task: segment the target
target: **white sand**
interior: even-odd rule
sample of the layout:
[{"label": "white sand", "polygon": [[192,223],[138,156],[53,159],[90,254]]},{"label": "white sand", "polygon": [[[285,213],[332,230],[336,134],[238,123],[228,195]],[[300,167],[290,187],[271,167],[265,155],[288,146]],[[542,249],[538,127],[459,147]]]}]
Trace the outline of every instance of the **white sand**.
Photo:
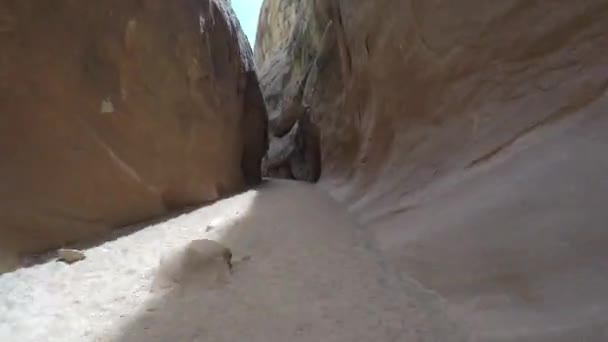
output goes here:
[{"label": "white sand", "polygon": [[[435,295],[424,290],[411,280],[398,278],[393,270],[381,260],[369,245],[363,231],[329,198],[312,187],[300,184],[273,181],[265,184],[261,190],[248,192],[86,250],[86,260],[70,265],[54,261],[0,276],[0,341],[222,341],[231,342],[310,341],[339,342],[462,341],[466,340],[443,314],[443,304]],[[151,294],[149,290],[157,269],[161,255],[184,246],[192,239],[213,238],[234,252],[235,269],[222,281],[185,280],[171,291]],[[184,271],[189,272],[217,272],[218,269],[209,268]]]}]

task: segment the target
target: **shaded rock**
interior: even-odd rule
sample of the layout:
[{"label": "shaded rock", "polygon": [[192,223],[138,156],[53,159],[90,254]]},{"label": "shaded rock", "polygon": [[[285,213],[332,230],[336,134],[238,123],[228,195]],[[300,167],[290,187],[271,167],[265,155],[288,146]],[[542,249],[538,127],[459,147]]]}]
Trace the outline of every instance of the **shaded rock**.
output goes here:
[{"label": "shaded rock", "polygon": [[306,112],[298,122],[294,143],[294,152],[289,159],[290,169],[295,179],[311,182],[317,182],[321,175],[320,136],[318,127],[311,121],[311,116],[308,110]]},{"label": "shaded rock", "polygon": [[[307,141],[308,150],[309,162],[308,170],[305,175],[300,171],[288,170],[289,178],[310,181],[317,181],[321,173],[320,133],[315,127],[320,124],[318,114],[313,112],[320,108],[318,104],[320,98],[330,98],[337,93],[328,90],[328,84],[343,84],[343,80],[350,67],[350,62],[341,62],[348,57],[340,18],[331,18],[331,13],[337,13],[334,5],[329,3],[303,2],[293,5],[299,17],[308,20],[296,20],[294,16],[285,14],[277,28],[276,21],[266,23],[266,17],[281,16],[272,11],[277,10],[271,2],[266,2],[262,10],[256,53],[262,88],[268,107],[270,140],[280,138],[296,125],[306,115],[306,129],[301,129],[300,142]],[[278,30],[287,25],[291,34],[287,37],[280,35],[273,36],[273,31]],[[302,170],[301,158],[295,168]],[[264,50],[274,48],[273,53]],[[333,70],[340,70],[337,74]],[[315,153],[309,152],[318,149]]]},{"label": "shaded rock", "polygon": [[301,180],[314,183],[317,182],[321,174],[320,144],[319,137],[319,131],[315,124],[311,122],[309,111],[306,109],[304,114],[291,128],[290,132],[286,135],[282,137],[272,137],[270,147],[263,161],[262,166],[263,173],[267,176],[281,178]]},{"label": "shaded rock", "polygon": [[295,140],[298,129],[298,124],[296,123],[287,134],[282,137],[274,137],[270,139],[270,143],[267,155],[263,158],[262,169],[264,174],[271,177],[288,178],[293,178],[289,165],[289,161],[295,150]]},{"label": "shaded rock", "polygon": [[244,147],[241,168],[244,175],[246,184],[252,185],[256,185],[260,184],[262,177],[262,159],[269,147],[268,136],[268,124],[266,106],[261,91],[255,70],[251,69],[246,72],[246,80],[245,97],[243,103],[243,113],[245,117],[243,126],[244,130],[243,135]]},{"label": "shaded rock", "polygon": [[114,228],[160,215],[178,208],[205,203],[261,181],[260,163],[267,147],[265,108],[253,67],[252,53],[227,2],[223,0],[194,0],[164,1],[114,0],[90,4],[62,0],[47,4],[29,0],[19,1],[0,1],[0,139],[0,219],[2,223],[0,249],[13,253],[35,252],[93,236]]}]

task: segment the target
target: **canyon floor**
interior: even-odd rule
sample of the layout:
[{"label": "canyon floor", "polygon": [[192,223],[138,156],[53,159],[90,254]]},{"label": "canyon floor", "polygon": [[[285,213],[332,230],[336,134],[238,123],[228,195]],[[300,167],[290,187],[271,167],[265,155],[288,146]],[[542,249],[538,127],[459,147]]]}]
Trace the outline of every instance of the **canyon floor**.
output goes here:
[{"label": "canyon floor", "polygon": [[[445,316],[445,303],[435,294],[424,289],[412,279],[401,276],[379,256],[366,232],[335,202],[315,187],[295,182],[267,181],[259,188],[170,219],[127,231],[95,246],[80,246],[87,259],[69,265],[53,259],[0,276],[0,340],[31,341],[362,341],[466,341],[466,335]],[[212,245],[183,252],[191,240],[212,239],[232,251],[232,269],[216,255]]]}]

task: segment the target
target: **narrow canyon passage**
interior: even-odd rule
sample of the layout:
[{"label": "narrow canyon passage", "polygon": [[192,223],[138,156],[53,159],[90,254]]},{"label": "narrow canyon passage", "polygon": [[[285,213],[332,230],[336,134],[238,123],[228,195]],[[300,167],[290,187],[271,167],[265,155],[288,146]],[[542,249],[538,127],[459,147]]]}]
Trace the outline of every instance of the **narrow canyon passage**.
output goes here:
[{"label": "narrow canyon passage", "polygon": [[0,0],[0,341],[225,342],[395,342],[424,341],[537,342],[608,342],[608,175],[608,3],[604,0],[573,1],[279,0],[109,0],[96,2],[21,0]]}]

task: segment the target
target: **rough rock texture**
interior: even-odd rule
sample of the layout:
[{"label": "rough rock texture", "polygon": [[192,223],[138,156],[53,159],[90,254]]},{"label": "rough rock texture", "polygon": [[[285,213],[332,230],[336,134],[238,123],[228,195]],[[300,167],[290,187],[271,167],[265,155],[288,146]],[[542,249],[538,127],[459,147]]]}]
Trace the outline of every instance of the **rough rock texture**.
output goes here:
[{"label": "rough rock texture", "polygon": [[[143,342],[189,341],[198,342],[307,342],[316,341],[339,342],[436,342],[466,342],[466,335],[446,318],[441,301],[409,278],[398,276],[369,243],[366,235],[337,203],[314,187],[290,182],[268,182],[257,191],[249,191],[173,219],[158,223],[86,250],[87,259],[73,265],[51,262],[20,270],[0,276],[0,340],[26,342],[86,342],[90,341]],[[232,270],[226,263],[226,248],[232,252]]]},{"label": "rough rock texture", "polygon": [[312,122],[309,113],[305,112],[293,125],[290,131],[285,136],[279,137],[273,136],[270,141],[270,147],[262,164],[262,169],[266,176],[301,180],[309,182],[315,182],[319,179],[321,170],[319,131],[318,127]]},{"label": "rough rock texture", "polygon": [[156,216],[177,208],[206,202],[260,181],[260,164],[267,147],[265,108],[253,67],[252,53],[229,6],[224,0],[180,0],[176,1],[140,0],[113,0],[100,2],[11,0],[0,0],[0,9],[0,210],[0,249],[7,259],[16,252],[32,252],[88,237],[112,228]]},{"label": "rough rock texture", "polygon": [[[318,128],[312,120],[308,103],[312,95],[314,84],[308,79],[316,79],[323,64],[322,57],[316,57],[320,45],[327,45],[327,34],[315,35],[319,26],[323,32],[328,31],[323,23],[318,24],[312,12],[313,2],[289,1],[265,1],[262,6],[256,42],[256,66],[261,79],[261,85],[269,112],[269,131],[270,147],[262,167],[264,175],[296,179],[316,182],[320,176],[320,137]],[[310,22],[305,20],[296,21],[296,15],[311,18]],[[296,144],[295,134],[300,142]]]},{"label": "rough rock texture", "polygon": [[606,212],[606,144],[608,69],[608,2],[596,0],[582,2],[513,0],[494,2],[477,0],[447,1],[398,0],[362,1],[336,0],[288,1],[295,12],[276,13],[278,0],[265,0],[255,57],[269,110],[271,142],[293,127],[307,110],[320,131],[321,185],[349,207],[374,234],[383,250],[400,268],[446,298],[451,311],[483,341],[604,341],[608,339],[608,300],[602,291],[608,286]]}]

